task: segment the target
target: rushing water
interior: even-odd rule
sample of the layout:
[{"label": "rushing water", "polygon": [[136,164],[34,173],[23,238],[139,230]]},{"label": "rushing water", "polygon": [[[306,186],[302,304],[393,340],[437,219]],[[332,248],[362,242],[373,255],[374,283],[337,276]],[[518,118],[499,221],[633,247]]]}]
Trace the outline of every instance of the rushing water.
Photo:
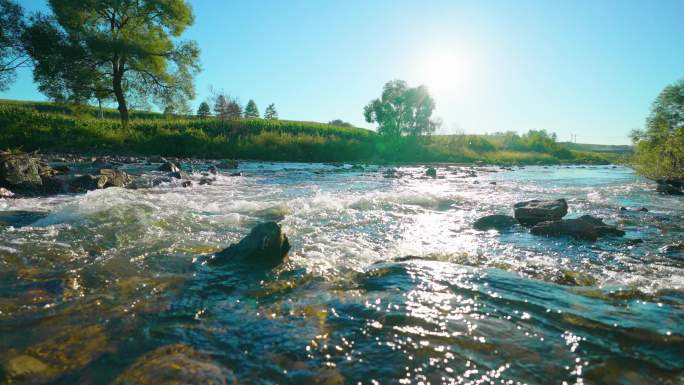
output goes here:
[{"label": "rushing water", "polygon": [[[401,168],[407,175],[399,179],[383,178],[382,168],[370,166],[361,171],[333,165],[242,163],[243,176],[219,175],[213,184],[182,188],[178,182],[139,190],[111,188],[78,195],[0,201],[0,221],[9,216],[15,226],[0,227],[0,378],[9,383],[110,384],[142,355],[166,344],[186,344],[220,367],[232,371],[240,384],[684,384],[684,259],[681,254],[660,252],[660,247],[684,238],[684,199],[657,195],[652,184],[626,169],[609,166],[581,167],[529,167],[512,171],[479,168],[475,178],[456,166],[438,168],[439,179],[425,179],[423,166]],[[567,198],[571,216],[593,214],[627,231],[624,239],[608,238],[591,243],[563,238],[538,238],[519,228],[505,233],[474,231],[471,224],[484,214],[511,213],[513,203],[531,198]],[[279,220],[293,246],[288,264],[268,272],[203,266],[203,257],[243,238],[257,222]],[[620,212],[619,206],[646,206],[650,212]],[[151,168],[130,166],[129,171],[150,173]],[[31,211],[17,220],[17,210]],[[201,174],[190,174],[197,183]]]}]

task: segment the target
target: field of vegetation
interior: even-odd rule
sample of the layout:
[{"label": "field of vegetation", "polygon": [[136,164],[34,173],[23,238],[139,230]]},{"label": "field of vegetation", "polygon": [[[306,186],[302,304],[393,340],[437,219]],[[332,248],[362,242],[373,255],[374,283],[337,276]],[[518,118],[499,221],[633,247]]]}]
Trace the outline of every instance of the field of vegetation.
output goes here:
[{"label": "field of vegetation", "polygon": [[482,162],[500,164],[604,163],[615,161],[617,157],[609,154],[570,150],[545,131],[531,131],[525,134],[506,133],[494,135],[451,135],[386,137],[365,129],[312,122],[261,119],[257,118],[223,119],[211,117],[181,116],[131,110],[129,125],[122,127],[116,110],[42,102],[0,101],[0,147],[30,151],[94,154],[155,155],[212,158],[232,158],[264,160],[327,162]]}]

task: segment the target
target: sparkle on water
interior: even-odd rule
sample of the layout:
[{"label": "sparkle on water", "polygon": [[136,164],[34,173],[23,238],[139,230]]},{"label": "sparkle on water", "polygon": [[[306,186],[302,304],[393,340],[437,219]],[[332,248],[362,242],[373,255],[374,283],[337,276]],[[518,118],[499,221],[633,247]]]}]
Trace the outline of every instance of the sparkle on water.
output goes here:
[{"label": "sparkle on water", "polygon": [[[28,226],[0,227],[0,356],[6,377],[12,369],[6,364],[19,356],[58,349],[65,357],[50,361],[59,373],[47,376],[43,383],[110,383],[138,357],[161,345],[184,342],[234,372],[240,383],[275,384],[679,384],[684,378],[684,263],[681,255],[659,252],[661,246],[683,239],[684,200],[656,195],[650,182],[637,177],[628,169],[609,166],[581,167],[530,167],[509,171],[481,168],[474,179],[458,166],[438,167],[438,179],[425,178],[422,166],[401,168],[409,175],[400,179],[382,178],[383,169],[371,165],[360,171],[334,165],[243,163],[241,177],[219,176],[213,185],[198,185],[200,173],[193,173],[194,187],[186,188],[174,184],[139,190],[109,189],[78,195],[0,201],[1,211],[28,211]],[[626,239],[604,239],[595,243],[535,237],[520,229],[506,233],[474,231],[471,224],[483,214],[511,213],[513,203],[527,199],[567,197],[571,216],[593,214],[626,230]],[[202,266],[202,256],[219,250],[244,236],[255,223],[279,219],[293,247],[289,264],[270,272]],[[73,335],[77,341],[85,331],[97,330],[104,343],[84,349],[65,337],[52,342],[55,335]],[[650,212],[620,212],[619,206],[647,206]],[[128,171],[149,174],[151,167],[131,166]]]}]

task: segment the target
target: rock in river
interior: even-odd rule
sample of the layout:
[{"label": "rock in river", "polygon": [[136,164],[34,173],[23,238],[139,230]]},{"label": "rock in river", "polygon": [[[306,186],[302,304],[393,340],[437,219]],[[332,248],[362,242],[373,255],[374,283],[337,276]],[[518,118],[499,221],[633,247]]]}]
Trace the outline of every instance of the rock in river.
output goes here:
[{"label": "rock in river", "polygon": [[275,222],[270,221],[260,224],[253,228],[250,233],[237,244],[233,244],[222,251],[216,254],[214,258],[207,261],[211,264],[220,264],[226,262],[237,262],[255,264],[271,267],[277,266],[286,260],[290,245],[287,237],[282,231],[281,227]]},{"label": "rock in river", "polygon": [[168,162],[163,163],[158,169],[158,171],[163,171],[172,173],[176,172],[180,172],[180,168],[175,164],[167,161]]},{"label": "rock in river", "polygon": [[208,385],[219,385],[238,384],[231,371],[224,368],[216,363],[207,355],[197,351],[189,346],[181,344],[163,346],[145,354],[134,362],[131,366],[114,381],[113,385],[176,385],[185,384]]},{"label": "rock in river", "polygon": [[32,192],[40,192],[43,187],[43,178],[51,177],[56,173],[45,163],[38,158],[25,153],[0,152],[0,186],[10,188],[14,190],[22,190]]},{"label": "rock in river", "polygon": [[429,167],[426,171],[425,175],[429,177],[436,178],[437,176],[437,172],[435,168],[431,167]]},{"label": "rock in river", "polygon": [[16,197],[15,196],[15,194],[11,191],[5,188],[1,187],[0,188],[0,199],[4,198],[8,199]]},{"label": "rock in river", "polygon": [[99,175],[84,175],[77,177],[70,182],[69,189],[74,192],[82,192],[111,187],[126,187],[133,179],[124,171],[109,169],[103,169],[99,171]]},{"label": "rock in river", "polygon": [[616,236],[623,236],[625,232],[605,223],[601,219],[587,215],[578,218],[552,221],[547,221],[536,224],[531,230],[531,234],[550,237],[563,236],[569,236],[578,239],[594,241],[600,237],[609,235]]},{"label": "rock in river", "polygon": [[514,206],[514,217],[522,224],[532,226],[538,223],[546,221],[557,221],[567,214],[568,210],[568,206],[565,199],[559,199],[555,200],[534,200],[516,203]]},{"label": "rock in river", "polygon": [[477,220],[473,225],[475,229],[484,231],[494,229],[499,230],[503,230],[511,227],[519,223],[514,217],[506,215],[488,215]]}]

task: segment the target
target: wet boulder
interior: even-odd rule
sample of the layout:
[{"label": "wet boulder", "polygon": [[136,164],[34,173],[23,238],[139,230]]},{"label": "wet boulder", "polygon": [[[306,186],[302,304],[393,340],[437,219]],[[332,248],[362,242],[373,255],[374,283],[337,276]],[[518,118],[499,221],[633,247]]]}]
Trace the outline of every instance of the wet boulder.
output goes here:
[{"label": "wet boulder", "polygon": [[504,230],[518,224],[518,221],[514,217],[506,215],[500,215],[489,215],[478,219],[473,225],[474,228],[478,230],[485,231],[494,229],[497,230]]},{"label": "wet boulder", "polygon": [[531,234],[549,237],[553,237],[568,236],[577,239],[594,241],[603,236],[624,236],[625,232],[605,223],[599,218],[586,215],[578,218],[539,222],[531,230]]},{"label": "wet boulder", "polygon": [[25,153],[0,152],[0,186],[13,189],[34,192],[40,192],[42,188],[42,177],[52,176],[55,172],[49,166],[38,158]]},{"label": "wet boulder", "polygon": [[148,158],[148,162],[153,163],[168,163],[168,160],[165,158],[161,156],[157,155],[153,156],[151,156]]},{"label": "wet boulder", "polygon": [[669,195],[684,195],[683,185],[681,184],[682,180],[669,179],[665,180],[661,180],[657,181],[656,191],[662,194]]},{"label": "wet boulder", "polygon": [[684,252],[684,242],[679,242],[681,243],[675,243],[664,246],[660,249],[660,252],[667,254],[677,253],[680,252]]},{"label": "wet boulder", "polygon": [[636,207],[638,208],[626,207],[622,206],[618,209],[622,212],[648,212],[649,210],[645,207]]},{"label": "wet boulder", "polygon": [[258,225],[252,229],[250,233],[237,244],[233,244],[215,255],[208,263],[213,264],[219,264],[227,262],[233,262],[254,264],[272,267],[279,265],[287,259],[287,254],[291,248],[287,237],[282,231],[281,227],[276,222],[270,221]]},{"label": "wet boulder", "polygon": [[435,168],[431,167],[429,167],[426,171],[425,175],[432,178],[436,178],[437,176],[437,172]]},{"label": "wet boulder", "polygon": [[226,159],[222,160],[216,164],[215,165],[216,168],[221,169],[237,169],[239,165],[238,161],[234,160],[233,160]]},{"label": "wet boulder", "polygon": [[5,188],[1,187],[0,188],[0,199],[10,199],[15,197],[15,194],[11,191]]},{"label": "wet boulder", "polygon": [[98,188],[117,187],[125,187],[133,180],[126,172],[118,170],[110,169],[101,169],[99,172],[100,176],[105,176],[106,180],[103,186]]},{"label": "wet boulder", "polygon": [[132,178],[128,174],[123,171],[110,169],[101,169],[97,175],[89,175],[89,174],[78,176],[69,182],[69,190],[73,192],[83,192],[112,187],[125,187],[132,182]]},{"label": "wet boulder", "polygon": [[180,168],[175,164],[171,162],[168,161],[164,163],[158,168],[158,171],[171,172],[169,173],[180,172]]},{"label": "wet boulder", "polygon": [[514,217],[523,225],[533,226],[540,222],[549,221],[557,221],[567,214],[568,210],[568,206],[565,199],[559,199],[555,200],[534,200],[516,203],[514,206]]},{"label": "wet boulder", "polygon": [[219,385],[238,384],[232,372],[216,363],[206,354],[197,351],[188,345],[180,344],[175,344],[161,347],[145,354],[139,358],[114,381],[112,385],[175,385],[186,384],[209,385]]}]

